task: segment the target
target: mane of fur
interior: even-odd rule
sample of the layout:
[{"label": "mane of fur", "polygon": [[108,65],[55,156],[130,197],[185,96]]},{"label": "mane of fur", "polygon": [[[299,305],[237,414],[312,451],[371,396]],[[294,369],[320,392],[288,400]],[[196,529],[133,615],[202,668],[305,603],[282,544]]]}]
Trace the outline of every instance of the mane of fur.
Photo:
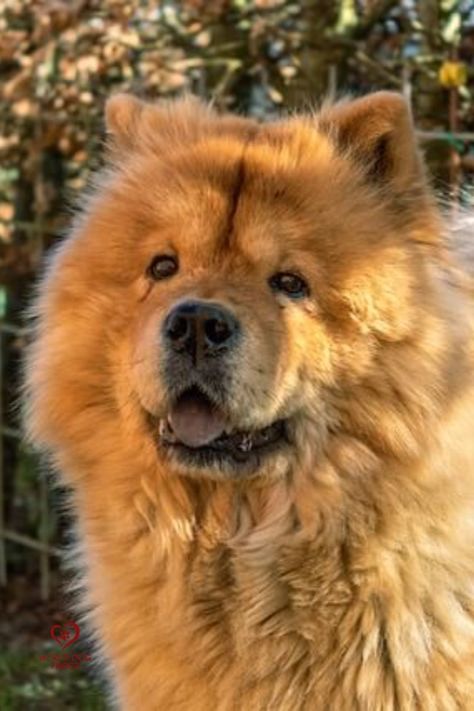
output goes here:
[{"label": "mane of fur", "polygon": [[[381,273],[363,272],[369,296],[356,278],[327,305],[345,332],[375,333],[366,352],[344,354],[354,371],[364,373],[359,382],[321,388],[323,395],[331,389],[330,411],[324,411],[318,399],[294,425],[296,458],[289,473],[273,479],[270,472],[259,480],[217,481],[170,474],[145,431],[133,393],[123,390],[119,417],[109,380],[122,355],[120,340],[101,336],[104,324],[119,333],[128,320],[114,311],[118,297],[105,293],[102,236],[127,227],[128,214],[111,170],[105,182],[115,195],[113,223],[105,230],[105,211],[93,198],[89,206],[97,233],[89,252],[82,253],[80,232],[88,228],[88,218],[77,221],[76,235],[57,251],[32,309],[36,332],[25,363],[25,420],[30,438],[46,449],[70,490],[79,541],[69,556],[80,569],[86,593],[80,606],[100,639],[99,656],[109,660],[118,702],[126,710],[182,709],[196,711],[241,709],[291,711],[469,711],[474,700],[474,473],[471,296],[468,272],[473,263],[473,216],[465,215],[448,227],[445,244],[437,230],[441,223],[429,197],[402,203],[410,219],[391,214],[387,233],[401,225],[413,233],[414,270],[426,288],[417,292],[417,325],[404,320],[402,287],[388,268],[385,292],[380,285]],[[307,120],[292,119],[260,146],[249,145],[246,158],[292,175],[296,154],[303,165],[307,142],[320,151],[320,163],[337,164],[334,181],[349,171],[358,194],[346,198],[353,209],[369,204],[382,233],[384,201],[391,199],[389,192],[362,185],[362,171],[349,165],[350,156],[336,153],[326,133],[313,137]],[[240,147],[242,132],[252,131],[242,119],[223,119],[222,134],[215,138],[215,115],[190,103],[143,117],[142,151],[200,135],[209,153],[222,143],[217,162]],[[112,160],[120,162],[120,151],[133,140],[138,118],[120,114],[113,119],[124,133]],[[412,265],[400,259],[398,242],[390,266],[398,276]],[[334,259],[334,279],[348,279],[342,268],[345,245]],[[134,165],[125,165],[127,187],[140,185]],[[300,183],[302,209],[311,209],[304,178]],[[110,264],[123,263],[119,247],[106,253]],[[296,338],[304,339],[305,330],[296,327],[307,314],[294,313]],[[125,276],[118,270],[108,288],[120,289]],[[352,256],[362,262],[367,254],[355,244]],[[152,199],[137,192],[135,203]],[[78,254],[88,259],[80,270]],[[286,144],[288,131],[293,136],[290,150]],[[156,138],[156,125],[165,126]]]}]

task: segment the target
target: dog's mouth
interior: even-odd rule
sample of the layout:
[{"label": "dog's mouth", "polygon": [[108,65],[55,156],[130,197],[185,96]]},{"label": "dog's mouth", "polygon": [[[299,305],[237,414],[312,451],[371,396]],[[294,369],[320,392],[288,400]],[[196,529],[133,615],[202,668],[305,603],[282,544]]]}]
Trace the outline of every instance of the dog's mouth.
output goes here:
[{"label": "dog's mouth", "polygon": [[188,462],[200,465],[216,464],[225,460],[229,463],[244,464],[250,461],[258,462],[263,455],[272,451],[279,445],[287,441],[285,420],[278,420],[263,428],[255,430],[242,430],[234,429],[222,409],[197,387],[192,387],[181,394],[172,405],[167,416],[159,420],[159,437],[161,445],[173,450]]}]

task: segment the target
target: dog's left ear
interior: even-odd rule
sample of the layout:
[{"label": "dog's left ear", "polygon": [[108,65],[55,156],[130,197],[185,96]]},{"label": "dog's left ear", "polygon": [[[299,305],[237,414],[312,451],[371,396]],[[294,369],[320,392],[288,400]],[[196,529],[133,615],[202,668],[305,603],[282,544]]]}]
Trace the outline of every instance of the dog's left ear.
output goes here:
[{"label": "dog's left ear", "polygon": [[393,188],[403,191],[424,182],[424,169],[417,147],[411,112],[405,99],[399,94],[386,91],[382,91],[351,101],[344,101],[322,109],[319,119],[319,126],[332,137],[338,147],[355,160],[373,183],[391,183]]}]

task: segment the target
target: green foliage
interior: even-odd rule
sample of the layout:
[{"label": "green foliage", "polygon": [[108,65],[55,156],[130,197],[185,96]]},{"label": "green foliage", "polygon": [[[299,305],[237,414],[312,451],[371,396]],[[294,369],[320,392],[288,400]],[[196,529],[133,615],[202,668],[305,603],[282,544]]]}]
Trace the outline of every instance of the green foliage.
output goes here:
[{"label": "green foliage", "polygon": [[5,711],[62,711],[66,709],[73,709],[79,711],[105,711],[107,707],[104,695],[97,683],[90,680],[82,670],[57,670],[42,663],[39,659],[41,653],[53,651],[49,644],[37,648],[19,651],[0,651],[0,710]]}]

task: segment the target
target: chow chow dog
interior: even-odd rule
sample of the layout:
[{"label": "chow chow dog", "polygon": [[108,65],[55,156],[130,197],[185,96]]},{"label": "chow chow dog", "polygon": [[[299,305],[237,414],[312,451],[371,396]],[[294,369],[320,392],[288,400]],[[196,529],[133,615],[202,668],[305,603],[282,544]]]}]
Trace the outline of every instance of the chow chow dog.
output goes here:
[{"label": "chow chow dog", "polygon": [[416,145],[410,113],[401,95],[384,92],[322,106],[318,112],[265,123],[216,112],[191,98],[153,105],[124,94],[110,98],[106,110],[108,145],[106,163],[70,233],[52,254],[32,305],[33,335],[25,360],[25,419],[29,440],[46,453],[71,497],[79,542],[74,555],[83,585],[82,608],[99,643],[98,657],[106,660],[116,705],[128,711],[396,711],[474,709],[474,421],[472,288],[449,243],[449,228],[436,208]]}]

